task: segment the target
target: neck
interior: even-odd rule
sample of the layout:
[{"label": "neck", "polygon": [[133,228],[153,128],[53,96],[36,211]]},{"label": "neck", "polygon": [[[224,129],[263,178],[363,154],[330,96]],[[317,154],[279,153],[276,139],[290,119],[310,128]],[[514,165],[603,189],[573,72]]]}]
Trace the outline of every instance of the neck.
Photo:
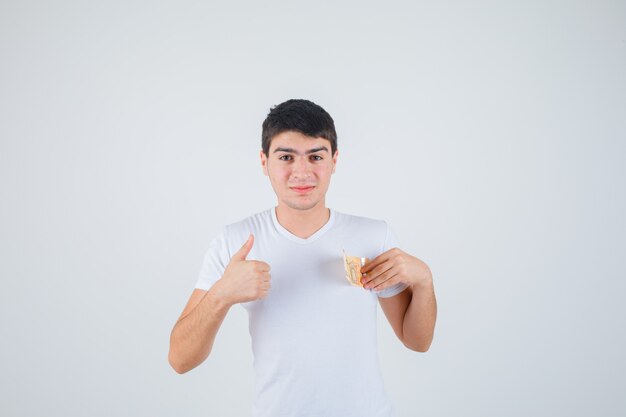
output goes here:
[{"label": "neck", "polygon": [[276,215],[280,224],[291,233],[301,238],[306,239],[323,227],[328,222],[330,215],[330,211],[325,206],[323,201],[319,204],[311,209],[303,210],[294,209],[283,204],[279,203],[276,207]]}]

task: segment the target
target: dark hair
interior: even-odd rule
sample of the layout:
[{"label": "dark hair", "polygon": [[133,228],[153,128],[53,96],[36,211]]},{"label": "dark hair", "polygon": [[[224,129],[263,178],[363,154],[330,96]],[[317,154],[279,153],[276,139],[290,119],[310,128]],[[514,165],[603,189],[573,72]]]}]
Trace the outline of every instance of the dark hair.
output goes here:
[{"label": "dark hair", "polygon": [[262,151],[268,156],[271,141],[273,137],[285,131],[297,131],[305,135],[313,137],[321,137],[330,141],[331,145],[331,154],[334,155],[337,148],[337,137],[333,120],[329,113],[325,111],[322,107],[308,100],[302,99],[291,99],[273,107],[268,114],[262,125]]}]

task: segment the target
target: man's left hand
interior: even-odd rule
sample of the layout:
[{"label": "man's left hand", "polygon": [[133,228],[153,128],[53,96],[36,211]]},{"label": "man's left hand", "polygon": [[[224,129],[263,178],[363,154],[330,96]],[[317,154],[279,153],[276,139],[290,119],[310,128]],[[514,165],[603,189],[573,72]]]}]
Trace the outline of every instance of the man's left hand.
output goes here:
[{"label": "man's left hand", "polygon": [[406,253],[398,248],[392,248],[378,256],[360,268],[363,275],[361,281],[365,289],[372,289],[377,292],[383,290],[401,282],[406,284],[413,288],[427,285],[432,282],[432,275],[430,269],[424,262],[417,258]]}]

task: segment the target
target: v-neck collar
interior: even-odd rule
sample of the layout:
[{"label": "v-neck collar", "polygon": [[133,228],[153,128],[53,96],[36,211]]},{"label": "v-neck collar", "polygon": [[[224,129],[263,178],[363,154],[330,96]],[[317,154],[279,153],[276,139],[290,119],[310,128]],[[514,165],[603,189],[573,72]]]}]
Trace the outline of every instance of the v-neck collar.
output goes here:
[{"label": "v-neck collar", "polygon": [[312,235],[307,238],[302,238],[295,235],[282,226],[279,222],[277,218],[276,211],[276,206],[270,209],[273,222],[278,232],[290,240],[297,243],[302,244],[307,244],[312,242],[318,239],[328,231],[332,226],[334,222],[335,218],[335,214],[333,210],[329,208],[330,215],[328,221],[319,229]]}]

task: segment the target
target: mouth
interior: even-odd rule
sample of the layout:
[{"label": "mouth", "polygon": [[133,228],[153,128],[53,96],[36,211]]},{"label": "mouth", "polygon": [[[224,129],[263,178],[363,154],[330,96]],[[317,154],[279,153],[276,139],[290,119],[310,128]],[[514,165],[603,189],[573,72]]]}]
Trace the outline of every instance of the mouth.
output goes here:
[{"label": "mouth", "polygon": [[300,186],[296,187],[289,187],[297,193],[300,194],[305,194],[309,192],[315,188],[314,186]]}]

